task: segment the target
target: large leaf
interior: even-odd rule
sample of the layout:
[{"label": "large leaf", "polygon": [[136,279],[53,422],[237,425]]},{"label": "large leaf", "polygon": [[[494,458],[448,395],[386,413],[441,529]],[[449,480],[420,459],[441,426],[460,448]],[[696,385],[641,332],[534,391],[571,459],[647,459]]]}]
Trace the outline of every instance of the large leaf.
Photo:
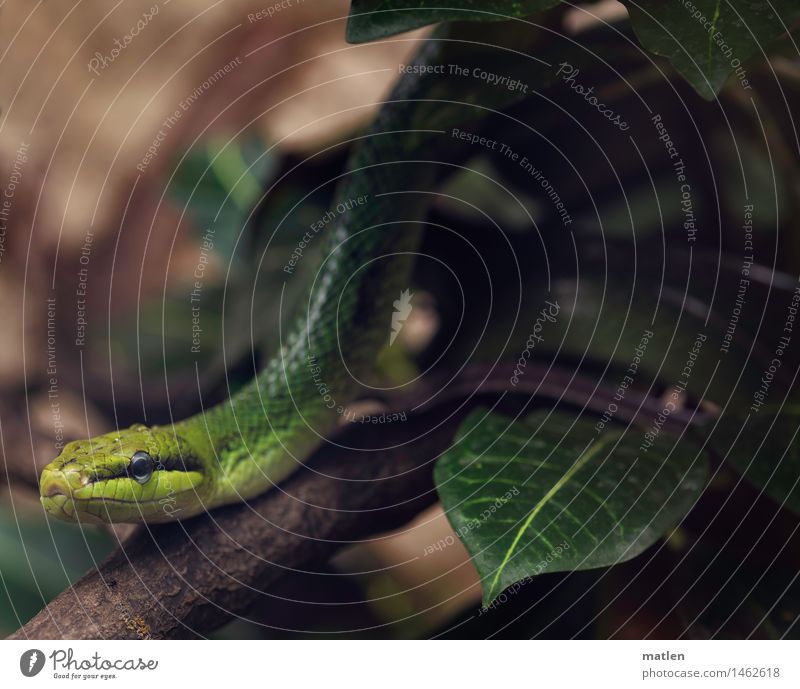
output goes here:
[{"label": "large leaf", "polygon": [[735,71],[741,87],[750,88],[744,63],[768,51],[770,44],[787,31],[791,23],[800,17],[800,6],[796,0],[776,0],[756,2],[732,2],[728,0],[693,0],[689,2],[666,2],[662,0],[623,0],[629,11],[634,29],[644,47],[669,59],[678,72],[684,76],[700,94],[711,100]]},{"label": "large leaf", "polygon": [[439,0],[353,0],[347,27],[347,40],[352,43],[361,43],[404,32],[434,23],[457,20],[492,21],[521,17],[558,5],[561,0],[450,0],[443,2]]},{"label": "large leaf", "polygon": [[724,413],[712,437],[713,444],[721,456],[725,457],[745,477],[786,508],[800,515],[800,438],[797,431],[800,426],[800,404],[786,404],[782,408],[766,406],[748,414]]},{"label": "large leaf", "polygon": [[703,489],[707,472],[707,458],[694,446],[662,434],[647,451],[640,450],[644,433],[639,429],[616,428],[597,434],[592,419],[556,412],[537,412],[519,421],[478,409],[463,424],[452,447],[435,466],[435,481],[449,520],[472,556],[483,584],[484,604],[490,604],[507,586],[544,572],[583,570],[612,565],[635,557],[658,540],[690,510]]}]

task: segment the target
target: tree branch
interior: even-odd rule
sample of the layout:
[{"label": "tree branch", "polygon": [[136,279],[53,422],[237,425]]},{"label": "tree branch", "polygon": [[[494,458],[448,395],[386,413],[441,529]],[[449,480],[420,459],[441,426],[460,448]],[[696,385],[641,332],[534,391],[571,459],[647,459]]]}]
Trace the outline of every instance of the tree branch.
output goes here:
[{"label": "tree branch", "polygon": [[329,444],[284,484],[247,504],[227,507],[188,521],[140,529],[107,560],[64,592],[10,638],[22,639],[94,639],[179,638],[201,636],[225,623],[230,617],[268,599],[270,586],[286,573],[326,560],[340,547],[401,526],[436,499],[432,481],[432,463],[447,446],[463,413],[451,417],[444,408],[385,427],[358,424],[338,438],[340,446]]}]

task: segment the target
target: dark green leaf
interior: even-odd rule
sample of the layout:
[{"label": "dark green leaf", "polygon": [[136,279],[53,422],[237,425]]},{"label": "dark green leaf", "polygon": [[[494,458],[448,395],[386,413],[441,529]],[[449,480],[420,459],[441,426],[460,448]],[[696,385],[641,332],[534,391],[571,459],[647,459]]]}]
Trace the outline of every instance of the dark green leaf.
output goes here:
[{"label": "dark green leaf", "polygon": [[[635,385],[655,395],[665,386],[671,391],[679,382],[689,401],[704,399],[721,408],[748,410],[774,355],[769,343],[778,342],[786,323],[787,309],[792,303],[795,280],[778,271],[771,271],[772,278],[759,277],[770,274],[770,269],[753,263],[742,307],[737,307],[743,263],[740,257],[694,251],[690,256],[678,251],[669,252],[663,269],[656,244],[641,245],[635,255],[618,242],[600,251],[587,242],[581,248],[579,280],[560,279],[551,292],[531,297],[534,304],[556,299],[563,309],[555,323],[548,323],[543,342],[536,345],[537,353],[554,352],[611,366],[603,372],[603,383],[615,388],[647,331],[651,333],[634,377]],[[787,391],[794,367],[800,364],[800,353],[786,350],[783,365],[770,386],[769,402],[779,399]],[[528,319],[513,355],[517,356],[531,327]],[[606,274],[600,278],[591,266],[601,266]],[[688,363],[692,370],[688,376],[682,375]],[[735,326],[732,339],[727,340],[733,322]]]},{"label": "dark green leaf", "polygon": [[[600,380],[612,390],[618,386],[632,362],[636,359],[638,368],[633,375],[634,385],[654,396],[665,384],[668,391],[683,390],[690,401],[709,400],[720,406],[734,403],[744,408],[750,401],[764,364],[735,341],[727,355],[719,353],[727,322],[724,315],[715,314],[706,322],[709,306],[704,302],[699,279],[696,286],[668,282],[659,293],[658,285],[648,285],[641,275],[659,275],[658,268],[638,267],[638,275],[622,272],[625,268],[610,266],[612,276],[600,280],[589,274],[573,282],[563,280],[552,295],[564,309],[555,323],[549,325],[538,353],[548,350],[572,357],[585,357],[606,367]],[[690,375],[684,375],[688,363]]]},{"label": "dark green leaf", "polygon": [[493,21],[522,17],[558,5],[561,0],[450,0],[446,2],[439,0],[353,0],[347,27],[347,40],[352,43],[362,43],[393,35],[435,23],[454,20]]},{"label": "dark green leaf", "polygon": [[662,434],[648,450],[641,449],[644,438],[641,429],[613,429],[598,433],[593,420],[562,413],[538,412],[518,421],[477,409],[462,426],[451,448],[435,466],[436,486],[450,521],[468,549],[479,572],[484,591],[484,604],[489,604],[508,586],[539,573],[589,569],[612,565],[635,557],[655,542],[685,516],[703,490],[708,466],[704,454],[691,444]]},{"label": "dark green leaf", "polygon": [[[744,629],[749,640],[799,639],[800,633],[797,622],[800,611],[800,579],[793,561],[793,548],[782,548],[780,524],[773,524],[775,540],[752,527],[752,522],[733,506],[729,506],[715,515],[716,529],[709,529],[696,539],[688,532],[681,532],[683,544],[676,556],[680,557],[669,578],[676,599],[674,611],[680,622],[685,637],[696,639],[740,639]],[[778,556],[774,559],[760,558],[754,545],[765,538],[771,541],[770,546]],[[727,493],[729,489],[721,488],[720,493]],[[731,542],[731,530],[736,532]],[[720,522],[725,519],[725,528]]]},{"label": "dark green leaf", "polygon": [[634,29],[644,48],[669,59],[678,72],[683,75],[702,96],[712,100],[734,71],[741,87],[749,89],[750,85],[744,65],[748,60],[769,51],[769,45],[786,32],[792,22],[800,17],[800,7],[796,0],[773,0],[769,2],[732,3],[728,0],[681,0],[677,2],[666,2],[662,0],[624,0],[624,4],[628,7]]},{"label": "dark green leaf", "polygon": [[797,433],[800,426],[800,404],[785,404],[782,409],[764,406],[757,411],[746,414],[724,413],[712,437],[712,441],[720,455],[727,459],[745,477],[782,505],[800,515],[800,438]]}]

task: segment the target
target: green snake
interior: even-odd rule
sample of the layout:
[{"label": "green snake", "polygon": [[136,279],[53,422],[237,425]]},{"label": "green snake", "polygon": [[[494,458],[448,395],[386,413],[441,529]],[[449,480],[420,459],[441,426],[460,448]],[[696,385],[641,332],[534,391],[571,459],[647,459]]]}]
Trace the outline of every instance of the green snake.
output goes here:
[{"label": "green snake", "polygon": [[[297,322],[280,349],[247,386],[226,401],[189,418],[165,426],[137,426],[66,444],[60,455],[43,470],[40,482],[41,502],[48,513],[65,520],[95,522],[163,522],[190,517],[222,505],[249,500],[282,481],[304,463],[341,420],[342,410],[358,394],[360,377],[374,367],[377,353],[389,339],[394,299],[406,287],[421,232],[421,220],[427,200],[402,191],[406,189],[428,190],[442,177],[441,166],[414,162],[429,152],[432,134],[421,127],[410,129],[418,91],[427,88],[417,75],[402,76],[365,135],[359,139],[335,194],[335,217],[315,239],[325,243],[321,261]],[[424,48],[417,60],[424,60]]]}]

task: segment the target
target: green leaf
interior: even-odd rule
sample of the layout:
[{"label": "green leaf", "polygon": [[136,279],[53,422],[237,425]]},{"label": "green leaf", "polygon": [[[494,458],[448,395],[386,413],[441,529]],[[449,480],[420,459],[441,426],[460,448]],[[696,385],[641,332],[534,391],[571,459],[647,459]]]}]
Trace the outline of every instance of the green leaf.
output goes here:
[{"label": "green leaf", "polygon": [[12,505],[8,499],[0,499],[0,603],[0,634],[4,637],[14,631],[36,614],[44,605],[75,581],[88,570],[95,567],[113,551],[114,541],[107,532],[97,527],[71,525],[46,518],[38,505],[29,510],[27,503]]},{"label": "green leaf", "polygon": [[347,27],[347,40],[352,43],[362,43],[408,31],[434,23],[458,20],[485,21],[497,21],[527,16],[537,11],[548,9],[560,4],[560,0],[449,0],[445,2],[438,0],[353,0]]},{"label": "green leaf", "polygon": [[721,456],[727,460],[746,478],[783,506],[800,515],[800,438],[797,431],[800,426],[800,404],[795,403],[777,407],[761,407],[758,411],[747,414],[724,413],[713,433],[712,444]]},{"label": "green leaf", "polygon": [[[759,558],[751,548],[764,534],[755,529],[740,528],[742,538],[729,541],[730,531],[746,519],[731,506],[715,516],[716,526],[697,537],[688,532],[682,532],[684,542],[675,555],[680,558],[670,577],[670,587],[678,596],[673,608],[684,637],[695,639],[742,639],[742,630],[747,630],[747,639],[760,640],[799,639],[800,635],[797,620],[800,613],[800,585],[792,547],[781,549],[782,541],[773,546],[780,555],[774,559]],[[720,487],[717,500],[723,499],[730,488]]]},{"label": "green leaf", "polygon": [[253,209],[276,170],[276,159],[269,152],[267,144],[258,138],[242,138],[227,140],[221,137],[205,140],[185,153],[179,162],[169,184],[168,192],[174,201],[184,207],[195,224],[198,237],[201,241],[210,227],[214,230],[214,248],[227,261],[232,258],[237,238],[241,235]]},{"label": "green leaf", "polygon": [[662,434],[647,451],[640,448],[644,439],[642,429],[620,427],[599,434],[592,419],[558,412],[537,412],[520,421],[478,409],[462,424],[453,446],[437,463],[433,477],[450,522],[470,552],[483,584],[485,606],[512,584],[541,573],[590,569],[612,565],[633,558],[648,548],[686,515],[703,490],[707,472],[706,456],[691,444]]},{"label": "green leaf", "polygon": [[[608,267],[613,278],[598,279],[588,270],[576,281],[562,280],[548,297],[557,300],[563,310],[555,323],[548,323],[543,342],[537,344],[536,350],[540,356],[550,354],[579,360],[584,357],[604,367],[602,374],[596,373],[597,381],[614,391],[623,379],[635,356],[639,356],[633,386],[650,395],[657,395],[664,385],[667,391],[683,390],[690,402],[705,399],[718,405],[735,404],[746,408],[765,365],[735,341],[726,356],[719,353],[728,318],[715,314],[706,322],[709,307],[702,299],[712,293],[708,290],[703,294],[700,280],[688,287],[667,278],[660,292],[657,278],[650,285],[640,275],[659,275],[658,269],[643,261],[636,271],[626,271],[615,262]],[[652,421],[652,413],[641,412],[640,419],[648,423]],[[730,292],[720,286],[718,291],[720,303]],[[688,362],[692,362],[691,376],[682,375]],[[518,357],[523,344],[513,354]],[[739,333],[745,332],[743,322]]]},{"label": "green leaf", "polygon": [[769,45],[785,33],[792,22],[800,17],[800,7],[796,0],[772,0],[768,2],[733,3],[729,0],[681,0],[677,2],[666,2],[662,0],[623,0],[629,11],[633,27],[643,46],[654,53],[668,58],[677,71],[705,98],[713,99],[734,72],[742,88],[750,89],[747,72],[743,66],[748,60],[769,51]]}]

